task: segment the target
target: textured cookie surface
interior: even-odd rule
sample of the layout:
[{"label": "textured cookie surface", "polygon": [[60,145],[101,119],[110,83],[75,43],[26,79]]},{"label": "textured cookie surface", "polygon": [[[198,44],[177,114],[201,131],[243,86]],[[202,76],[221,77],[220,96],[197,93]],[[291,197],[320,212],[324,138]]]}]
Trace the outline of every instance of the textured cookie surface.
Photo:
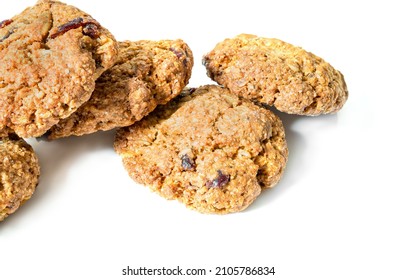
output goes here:
[{"label": "textured cookie surface", "polygon": [[155,109],[158,104],[164,104],[179,94],[187,84],[191,74],[193,63],[193,56],[189,47],[181,40],[165,40],[161,41],[140,41],[134,42],[126,41],[120,43],[120,53],[115,65],[104,73],[96,82],[96,87],[89,101],[82,106],[69,117],[61,121],[50,130],[47,138],[52,139],[74,135],[81,135],[91,133],[100,130],[109,130],[116,127],[129,126]]},{"label": "textured cookie surface", "polygon": [[31,197],[37,185],[40,171],[39,170],[38,160],[30,145],[27,144],[24,140],[14,136],[0,138],[0,221],[4,220],[9,215],[13,213],[25,202]]},{"label": "textured cookie surface", "polygon": [[189,207],[204,213],[216,213],[221,214],[241,211],[251,204],[260,193],[262,188],[270,188],[278,182],[286,165],[288,152],[282,123],[273,113],[229,93],[227,89],[214,85],[197,88],[192,94],[183,94],[166,105],[160,106],[150,115],[132,126],[118,130],[115,142],[115,149],[122,157],[124,165],[130,176],[138,182],[147,185],[154,191],[168,199],[177,199]]},{"label": "textured cookie surface", "polygon": [[13,18],[1,21],[0,28],[0,131],[8,127],[21,137],[33,137],[40,136],[60,120],[70,115],[82,104],[88,100],[94,89],[95,81],[100,74],[114,63],[117,53],[117,44],[112,35],[90,16],[74,7],[55,1],[42,0]]},{"label": "textured cookie surface", "polygon": [[220,43],[202,59],[207,69],[208,76],[220,84],[228,88],[234,93],[249,99],[253,101],[275,106],[278,110],[291,114],[308,115],[314,115],[334,113],[341,109],[348,97],[348,91],[342,74],[322,59],[300,48],[276,39],[269,39],[246,34],[242,34],[232,39],[227,39]]}]

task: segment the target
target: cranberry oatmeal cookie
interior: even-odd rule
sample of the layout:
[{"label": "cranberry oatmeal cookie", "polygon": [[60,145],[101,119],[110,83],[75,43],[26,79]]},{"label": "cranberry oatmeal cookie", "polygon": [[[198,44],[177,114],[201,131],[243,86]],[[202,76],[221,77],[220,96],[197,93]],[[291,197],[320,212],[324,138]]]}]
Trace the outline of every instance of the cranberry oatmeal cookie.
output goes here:
[{"label": "cranberry oatmeal cookie", "polygon": [[21,137],[39,137],[60,120],[67,117],[90,98],[95,86],[95,80],[107,69],[112,66],[117,55],[117,43],[113,36],[95,20],[89,15],[72,6],[55,1],[41,0],[34,6],[26,9],[20,14],[12,18],[0,21],[0,132],[8,127]]},{"label": "cranberry oatmeal cookie", "polygon": [[120,43],[120,54],[114,66],[108,70],[97,80],[95,89],[89,101],[82,106],[68,118],[62,120],[49,131],[48,138],[53,139],[74,135],[80,135],[92,133],[101,130],[108,130],[118,127],[123,127],[131,125],[155,109],[158,104],[164,104],[179,94],[187,84],[190,78],[193,65],[193,55],[188,45],[181,40],[173,40],[151,41],[144,40],[135,42],[126,41]]},{"label": "cranberry oatmeal cookie", "polygon": [[283,126],[279,118],[271,112],[248,101],[231,94],[226,88],[211,85],[192,90],[190,94],[186,91],[179,97],[164,106],[160,106],[150,115],[132,126],[118,129],[114,145],[117,153],[121,155],[125,167],[131,177],[138,182],[145,185],[165,198],[179,200],[188,207],[204,213],[224,214],[243,210],[251,204],[264,188],[272,188],[279,180],[286,165],[288,154]]},{"label": "cranberry oatmeal cookie", "polygon": [[14,135],[10,134],[9,136],[0,138],[0,222],[13,213],[32,196],[38,183],[39,174],[40,172],[37,158],[31,146],[22,139]]},{"label": "cranberry oatmeal cookie", "polygon": [[253,35],[242,34],[232,39],[227,39],[220,43],[202,59],[207,69],[208,76],[220,84],[230,89],[231,92],[256,102],[275,106],[279,110],[286,113],[312,116],[322,114],[334,113],[340,110],[348,98],[348,90],[342,74],[322,59],[307,51],[277,39],[264,38]]}]

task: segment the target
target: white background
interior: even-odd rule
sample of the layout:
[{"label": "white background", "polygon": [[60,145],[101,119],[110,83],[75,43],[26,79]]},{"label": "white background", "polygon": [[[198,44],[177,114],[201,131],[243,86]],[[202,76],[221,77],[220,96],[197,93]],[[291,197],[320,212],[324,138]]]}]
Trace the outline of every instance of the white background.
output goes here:
[{"label": "white background", "polygon": [[[118,40],[161,39],[183,39],[189,44],[196,58],[190,87],[211,83],[201,63],[201,57],[223,39],[242,33],[251,33],[266,37],[275,37],[299,46],[324,58],[344,74],[350,94],[349,100],[339,114],[319,117],[302,117],[279,114],[285,124],[290,154],[287,169],[280,183],[273,189],[266,191],[244,212],[222,216],[199,214],[174,201],[167,201],[130,179],[112,148],[114,131],[50,142],[39,142],[29,139],[39,157],[42,175],[35,196],[15,213],[0,224],[0,279],[170,279],[166,277],[142,277],[122,276],[122,269],[127,267],[170,268],[204,268],[212,270],[212,274],[201,279],[396,279],[396,233],[395,224],[396,202],[394,130],[395,124],[395,80],[396,73],[395,14],[390,1],[193,1],[91,1],[71,0],[67,1],[91,14],[114,34]],[[275,266],[275,276],[213,277],[216,266]],[[5,1],[1,0],[0,20],[9,18],[36,2],[32,0]]]}]

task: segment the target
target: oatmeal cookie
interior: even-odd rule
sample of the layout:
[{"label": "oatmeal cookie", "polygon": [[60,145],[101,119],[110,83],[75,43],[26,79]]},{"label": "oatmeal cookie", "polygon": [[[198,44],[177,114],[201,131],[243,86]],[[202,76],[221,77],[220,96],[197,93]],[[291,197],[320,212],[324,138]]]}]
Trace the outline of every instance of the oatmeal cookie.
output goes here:
[{"label": "oatmeal cookie", "polygon": [[207,69],[208,76],[220,84],[230,89],[233,93],[257,102],[275,106],[279,110],[290,114],[309,115],[313,116],[321,114],[334,113],[340,110],[348,98],[348,90],[342,74],[322,59],[307,51],[277,39],[269,39],[246,34],[242,34],[232,39],[227,39],[216,46],[213,50],[204,56],[203,63]]},{"label": "oatmeal cookie", "polygon": [[288,154],[283,126],[279,118],[269,111],[230,93],[228,89],[213,85],[198,88],[190,94],[186,91],[169,103],[159,107],[151,114],[132,126],[118,129],[114,146],[117,153],[121,155],[125,167],[131,177],[138,182],[145,185],[165,198],[179,200],[188,207],[204,213],[213,213],[222,214],[241,211],[251,204],[264,188],[272,188],[279,180],[286,165]]},{"label": "oatmeal cookie", "polygon": [[12,18],[0,21],[0,131],[8,127],[21,137],[35,137],[40,136],[61,119],[66,118],[90,98],[95,86],[95,80],[107,69],[112,66],[117,55],[117,43],[113,36],[95,20],[89,15],[72,6],[55,1],[41,0],[34,6],[26,9],[20,14]]},{"label": "oatmeal cookie", "polygon": [[39,174],[40,172],[37,158],[31,146],[22,139],[12,134],[8,136],[0,138],[0,221],[4,220],[9,215],[13,213],[32,196],[38,183]]},{"label": "oatmeal cookie", "polygon": [[187,84],[191,75],[193,63],[193,55],[187,44],[180,40],[145,41],[134,42],[128,41],[120,42],[120,53],[115,65],[104,73],[96,82],[96,87],[89,101],[82,106],[68,118],[62,120],[49,131],[48,138],[53,139],[74,135],[80,135],[92,133],[101,130],[108,130],[118,127],[128,126],[139,120],[155,109],[158,104],[164,104],[179,94]]}]

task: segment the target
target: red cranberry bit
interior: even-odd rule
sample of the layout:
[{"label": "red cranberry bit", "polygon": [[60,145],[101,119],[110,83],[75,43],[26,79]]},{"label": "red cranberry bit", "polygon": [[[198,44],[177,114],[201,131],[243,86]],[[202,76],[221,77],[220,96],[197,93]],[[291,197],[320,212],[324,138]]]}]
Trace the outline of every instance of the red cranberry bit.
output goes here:
[{"label": "red cranberry bit", "polygon": [[0,29],[5,27],[13,22],[13,20],[9,19],[5,20],[4,20],[0,22]]},{"label": "red cranberry bit", "polygon": [[93,23],[88,23],[83,29],[83,34],[92,38],[93,39],[97,39],[100,35],[100,33],[97,25]]},{"label": "red cranberry bit", "polygon": [[99,37],[99,33],[98,26],[95,22],[90,21],[84,22],[83,18],[80,17],[73,20],[58,27],[58,28],[57,32],[56,32],[50,36],[51,40],[65,33],[70,30],[80,28],[78,27],[83,27],[83,34],[92,38],[95,39]]},{"label": "red cranberry bit", "polygon": [[183,170],[187,170],[190,171],[195,169],[196,165],[194,161],[186,154],[181,157],[181,163]]},{"label": "red cranberry bit", "polygon": [[81,27],[83,23],[83,19],[80,17],[73,20],[58,27],[58,28],[57,32],[56,32],[49,37],[52,39],[53,39],[63,34],[72,29],[75,29]]},{"label": "red cranberry bit", "polygon": [[183,52],[172,47],[169,49],[169,50],[173,52],[177,57],[179,59],[183,56]]},{"label": "red cranberry bit", "polygon": [[218,175],[218,177],[211,181],[207,181],[206,184],[207,187],[212,188],[220,188],[226,185],[230,180],[230,175],[227,175],[221,172],[223,171],[219,170],[217,171]]}]

